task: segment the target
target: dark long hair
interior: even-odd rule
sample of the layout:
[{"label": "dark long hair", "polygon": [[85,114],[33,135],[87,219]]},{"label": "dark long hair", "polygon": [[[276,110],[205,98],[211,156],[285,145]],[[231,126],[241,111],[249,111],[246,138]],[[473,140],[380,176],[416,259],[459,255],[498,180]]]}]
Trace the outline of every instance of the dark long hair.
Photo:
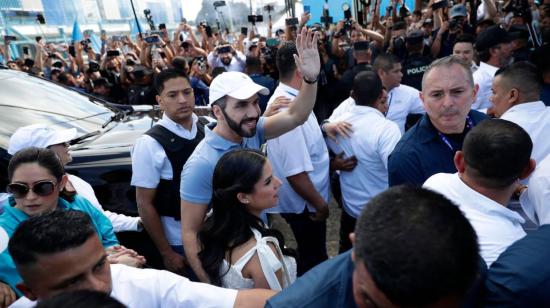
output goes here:
[{"label": "dark long hair", "polygon": [[207,219],[202,229],[198,234],[198,238],[203,247],[198,255],[207,274],[214,285],[221,286],[221,278],[227,273],[220,273],[220,267],[227,253],[231,256],[233,249],[247,242],[254,236],[250,228],[257,229],[264,236],[274,236],[278,241],[281,249],[285,254],[292,253],[284,248],[284,238],[279,231],[266,228],[260,219],[248,211],[246,206],[238,200],[237,193],[253,193],[254,185],[261,179],[263,168],[267,160],[261,151],[250,149],[240,149],[223,154],[215,168],[213,176],[213,193],[211,203],[214,214]]}]

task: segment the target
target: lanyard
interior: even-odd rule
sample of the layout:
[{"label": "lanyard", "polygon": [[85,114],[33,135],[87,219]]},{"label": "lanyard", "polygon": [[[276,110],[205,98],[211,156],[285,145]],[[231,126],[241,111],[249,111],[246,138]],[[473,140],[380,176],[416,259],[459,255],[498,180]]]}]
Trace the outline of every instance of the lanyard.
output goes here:
[{"label": "lanyard", "polygon": [[293,93],[292,93],[288,91],[285,91],[286,93],[293,97],[296,97],[298,95]]},{"label": "lanyard", "polygon": [[[450,141],[445,135],[438,131],[438,134],[441,140],[450,148],[452,152],[455,152],[455,150]],[[473,122],[469,116],[467,116],[466,121],[466,127],[468,130],[472,128],[474,126],[473,123]]]}]

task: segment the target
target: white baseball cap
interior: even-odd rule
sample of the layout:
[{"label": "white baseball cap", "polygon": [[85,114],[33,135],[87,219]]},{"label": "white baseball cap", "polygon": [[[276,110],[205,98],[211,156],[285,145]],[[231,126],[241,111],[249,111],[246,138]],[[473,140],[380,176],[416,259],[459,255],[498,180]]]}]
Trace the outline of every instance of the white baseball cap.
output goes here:
[{"label": "white baseball cap", "polygon": [[209,89],[209,105],[226,95],[240,100],[247,99],[257,93],[264,95],[268,95],[270,93],[268,89],[256,83],[246,74],[239,72],[224,72],[216,77],[212,82]]},{"label": "white baseball cap", "polygon": [[56,130],[43,124],[35,124],[18,128],[10,138],[8,148],[8,153],[12,155],[24,148],[31,147],[45,148],[49,146],[67,142],[75,138],[77,133],[76,128],[60,130]]}]

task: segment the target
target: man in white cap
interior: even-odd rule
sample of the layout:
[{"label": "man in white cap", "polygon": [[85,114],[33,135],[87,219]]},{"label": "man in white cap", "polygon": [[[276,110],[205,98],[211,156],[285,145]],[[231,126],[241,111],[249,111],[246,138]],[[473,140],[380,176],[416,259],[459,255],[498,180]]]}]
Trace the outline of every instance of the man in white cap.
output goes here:
[{"label": "man in white cap", "polygon": [[[76,137],[77,133],[76,128],[57,130],[42,124],[34,124],[19,128],[14,132],[9,141],[8,152],[11,156],[20,150],[29,147],[48,148],[55,152],[64,166],[71,162],[72,158],[69,152],[69,142]],[[133,217],[104,210],[96,197],[91,185],[82,179],[74,175],[68,174],[69,179],[68,183],[74,191],[85,198],[108,218],[112,223],[115,232],[126,231],[137,231],[141,229],[139,217]]]},{"label": "man in white cap", "polygon": [[197,147],[186,163],[181,174],[180,194],[181,204],[182,237],[186,256],[194,272],[201,281],[205,282],[209,280],[203,268],[197,255],[200,246],[197,240],[197,233],[200,229],[207,211],[212,192],[212,177],[215,166],[219,158],[228,151],[239,148],[253,148],[258,149],[268,139],[277,137],[291,130],[306,121],[315,103],[320,62],[317,46],[317,34],[304,28],[298,37],[296,44],[298,55],[294,55],[294,60],[303,77],[303,81],[298,95],[288,109],[268,118],[260,117],[260,110],[258,104],[259,98],[258,94],[268,94],[269,90],[255,83],[247,75],[237,72],[230,72],[224,73],[215,78],[210,87],[210,94],[209,101],[213,112],[218,122],[214,129],[205,128],[205,137]]}]

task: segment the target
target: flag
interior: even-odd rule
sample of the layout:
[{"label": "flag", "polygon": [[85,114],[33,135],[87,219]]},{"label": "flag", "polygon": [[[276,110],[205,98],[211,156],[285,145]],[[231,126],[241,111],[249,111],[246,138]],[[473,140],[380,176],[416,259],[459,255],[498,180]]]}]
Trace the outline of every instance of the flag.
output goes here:
[{"label": "flag", "polygon": [[72,43],[80,41],[84,39],[84,35],[83,35],[77,20],[75,20],[73,25],[72,38]]},{"label": "flag", "polygon": [[[137,22],[134,18],[131,22],[131,28],[130,33],[131,37],[136,38],[139,33],[139,30]],[[140,23],[140,28],[143,29],[144,29],[142,25]]]}]

